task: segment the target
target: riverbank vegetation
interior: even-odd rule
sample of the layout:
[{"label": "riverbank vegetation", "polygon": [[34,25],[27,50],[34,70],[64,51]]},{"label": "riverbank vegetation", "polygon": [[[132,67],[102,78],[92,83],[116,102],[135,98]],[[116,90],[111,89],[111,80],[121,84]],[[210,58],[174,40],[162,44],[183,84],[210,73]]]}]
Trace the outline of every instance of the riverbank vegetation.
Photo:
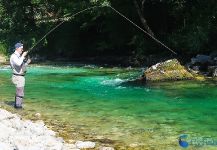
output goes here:
[{"label": "riverbank vegetation", "polygon": [[[10,54],[13,49],[14,43],[21,40],[25,45],[26,50],[31,47],[45,34],[64,19],[68,20],[43,40],[34,50],[32,55],[38,55],[48,60],[57,60],[55,59],[69,60],[94,57],[102,61],[104,57],[109,59],[114,58],[126,58],[131,63],[137,65],[153,63],[154,58],[177,57],[188,59],[197,54],[209,54],[215,51],[217,47],[215,40],[217,33],[216,21],[217,13],[217,3],[213,0],[208,2],[201,0],[195,0],[191,1],[183,0],[121,0],[117,1],[113,0],[96,0],[68,1],[64,0],[60,1],[56,0],[28,0],[14,1],[0,0],[0,52],[6,54]],[[108,7],[97,8],[81,14],[74,18],[67,19],[70,15],[88,7],[105,4],[109,4],[121,12],[151,35],[163,42],[169,47],[178,53],[178,55],[174,55],[169,51],[154,41],[142,32],[141,32],[131,24],[116,14]],[[118,59],[118,63],[123,63],[126,59]]]}]

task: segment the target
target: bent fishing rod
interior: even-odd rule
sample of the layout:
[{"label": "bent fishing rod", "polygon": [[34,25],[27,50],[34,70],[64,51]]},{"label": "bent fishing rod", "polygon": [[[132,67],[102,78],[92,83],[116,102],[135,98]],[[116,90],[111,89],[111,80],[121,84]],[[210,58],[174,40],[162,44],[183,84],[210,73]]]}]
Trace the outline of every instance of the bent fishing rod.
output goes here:
[{"label": "bent fishing rod", "polygon": [[[159,40],[143,29],[127,17],[113,7],[109,4],[103,4],[99,6],[97,6],[89,7],[78,12],[73,14],[70,16],[69,17],[69,18],[73,18],[78,15],[87,11],[97,8],[107,7],[111,9],[117,14],[129,22],[141,31],[147,35],[156,42],[167,49],[168,50],[174,54],[177,55],[177,53],[173,50],[167,46]],[[65,22],[69,20],[68,18],[68,20],[64,20],[62,21],[53,28],[47,33],[30,48],[27,52],[30,53],[33,49],[35,47],[44,39],[51,33],[61,25]]]}]

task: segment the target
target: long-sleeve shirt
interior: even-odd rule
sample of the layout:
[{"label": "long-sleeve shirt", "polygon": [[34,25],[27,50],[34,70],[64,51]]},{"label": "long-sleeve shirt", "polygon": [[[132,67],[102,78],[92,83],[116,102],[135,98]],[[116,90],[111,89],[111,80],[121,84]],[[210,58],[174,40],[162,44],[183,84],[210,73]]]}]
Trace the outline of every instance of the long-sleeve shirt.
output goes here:
[{"label": "long-sleeve shirt", "polygon": [[10,59],[10,63],[13,73],[13,74],[18,75],[25,75],[26,69],[27,64],[24,62],[24,57],[20,55],[16,50],[11,56]]}]

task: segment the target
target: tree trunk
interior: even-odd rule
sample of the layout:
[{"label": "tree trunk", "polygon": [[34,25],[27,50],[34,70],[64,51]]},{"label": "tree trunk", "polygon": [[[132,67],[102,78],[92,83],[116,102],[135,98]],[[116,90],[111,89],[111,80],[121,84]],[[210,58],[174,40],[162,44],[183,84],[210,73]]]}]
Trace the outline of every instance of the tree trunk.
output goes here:
[{"label": "tree trunk", "polygon": [[141,21],[143,26],[148,33],[153,36],[154,36],[154,34],[150,27],[148,25],[143,13],[143,8],[144,0],[142,3],[142,7],[141,9],[137,1],[138,0],[133,0],[134,2],[134,6],[135,4],[136,9]]}]

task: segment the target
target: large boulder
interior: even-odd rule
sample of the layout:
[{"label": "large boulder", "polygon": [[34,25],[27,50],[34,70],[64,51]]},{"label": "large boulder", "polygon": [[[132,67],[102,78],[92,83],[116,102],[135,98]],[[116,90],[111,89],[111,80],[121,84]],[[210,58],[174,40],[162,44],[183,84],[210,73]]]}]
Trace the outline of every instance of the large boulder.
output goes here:
[{"label": "large boulder", "polygon": [[213,72],[212,76],[215,77],[217,77],[217,67],[216,67]]},{"label": "large boulder", "polygon": [[181,65],[179,61],[176,59],[172,59],[161,63],[157,63],[157,64],[152,66],[146,70],[145,69],[144,76],[146,77],[146,81],[157,81],[174,80],[180,80],[193,79],[193,75],[185,69],[185,67]]}]

